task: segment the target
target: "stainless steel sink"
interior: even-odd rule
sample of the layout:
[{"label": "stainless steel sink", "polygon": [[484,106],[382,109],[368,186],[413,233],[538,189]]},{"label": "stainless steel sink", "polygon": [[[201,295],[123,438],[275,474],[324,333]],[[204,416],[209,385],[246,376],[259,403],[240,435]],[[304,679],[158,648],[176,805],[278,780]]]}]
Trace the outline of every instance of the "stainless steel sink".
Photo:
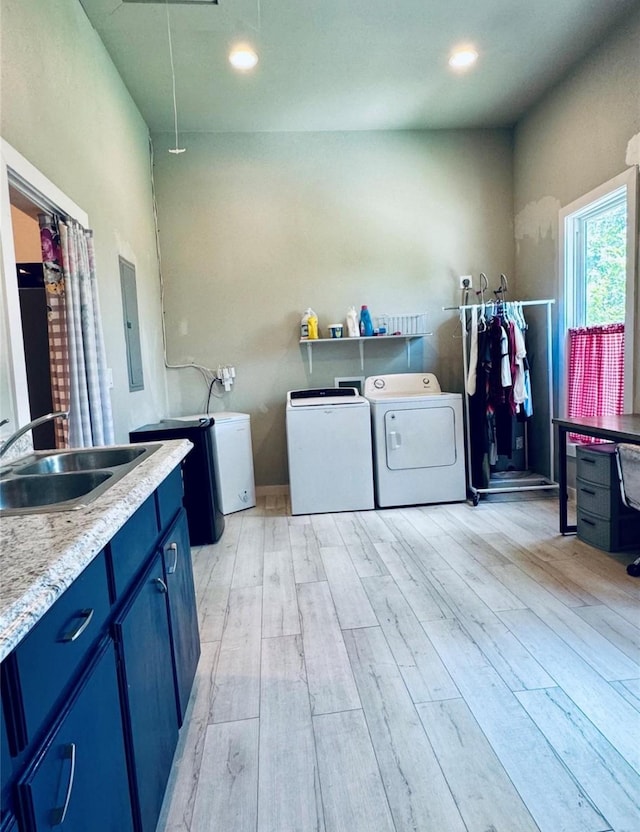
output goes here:
[{"label": "stainless steel sink", "polygon": [[35,452],[12,463],[0,473],[0,515],[21,515],[35,513],[65,511],[82,508],[88,505],[158,449],[158,445],[135,445],[133,446],[91,448],[66,451],[51,451]]},{"label": "stainless steel sink", "polygon": [[29,510],[35,508],[74,501],[90,493],[105,483],[113,476],[110,471],[86,471],[78,473],[70,473],[56,476],[38,475],[23,477],[12,477],[0,481],[0,510],[6,511]]},{"label": "stainless steel sink", "polygon": [[85,471],[117,467],[132,462],[145,453],[147,449],[143,446],[134,448],[90,448],[85,450],[69,451],[42,457],[35,462],[20,467],[15,471],[21,475]]}]

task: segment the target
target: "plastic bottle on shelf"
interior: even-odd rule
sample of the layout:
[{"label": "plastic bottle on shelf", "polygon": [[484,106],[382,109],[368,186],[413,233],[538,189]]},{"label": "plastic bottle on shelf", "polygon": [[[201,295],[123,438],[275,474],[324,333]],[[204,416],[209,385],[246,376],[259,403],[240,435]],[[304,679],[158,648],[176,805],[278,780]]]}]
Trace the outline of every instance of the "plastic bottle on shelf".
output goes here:
[{"label": "plastic bottle on shelf", "polygon": [[373,327],[371,318],[370,313],[366,305],[362,305],[360,315],[360,336],[373,336]]},{"label": "plastic bottle on shelf", "polygon": [[308,340],[314,340],[318,339],[318,317],[312,309],[308,310],[309,314],[308,321]]},{"label": "plastic bottle on shelf", "polygon": [[360,333],[358,321],[358,317],[357,312],[354,306],[351,306],[347,313],[346,317],[347,333],[348,337],[357,337]]},{"label": "plastic bottle on shelf", "polygon": [[301,319],[300,332],[300,337],[303,339],[308,339],[309,335],[309,318],[312,312],[312,309],[307,309]]}]

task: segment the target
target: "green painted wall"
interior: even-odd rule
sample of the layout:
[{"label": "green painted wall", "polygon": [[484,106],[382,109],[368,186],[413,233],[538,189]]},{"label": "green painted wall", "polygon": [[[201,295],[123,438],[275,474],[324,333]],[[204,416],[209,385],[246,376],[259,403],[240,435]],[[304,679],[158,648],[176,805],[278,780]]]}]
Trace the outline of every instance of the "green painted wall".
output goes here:
[{"label": "green painted wall", "polygon": [[[335,377],[408,371],[404,342],[367,343],[362,371],[356,343],[322,345],[313,351],[313,375],[308,370],[306,349],[298,344],[300,316],[309,305],[319,314],[321,330],[344,318],[349,305],[368,304],[372,314],[428,311],[431,335],[413,347],[411,371],[435,371],[444,390],[462,390],[462,362],[457,317],[441,307],[459,303],[458,275],[486,271],[495,287],[500,272],[513,272],[511,137],[510,131],[441,131],[224,135],[196,134],[180,136],[186,153],[171,156],[172,136],[154,136],[162,257],[167,295],[167,322],[170,358],[177,362],[194,360],[205,365],[232,364],[238,369],[234,391],[213,402],[215,408],[251,413],[257,484],[286,484],[285,402],[288,389],[333,385]],[[196,372],[169,374],[172,413],[201,411],[207,390]]]},{"label": "green painted wall", "polygon": [[[2,0],[1,35],[1,135],[88,214],[95,235],[97,268],[109,367],[113,368],[114,386],[112,393],[117,441],[127,441],[129,429],[167,413],[166,383],[161,346],[159,292],[149,169],[148,130],[101,42],[77,0]],[[145,379],[145,391],[130,394],[128,390],[118,259],[119,254],[136,265]]]}]

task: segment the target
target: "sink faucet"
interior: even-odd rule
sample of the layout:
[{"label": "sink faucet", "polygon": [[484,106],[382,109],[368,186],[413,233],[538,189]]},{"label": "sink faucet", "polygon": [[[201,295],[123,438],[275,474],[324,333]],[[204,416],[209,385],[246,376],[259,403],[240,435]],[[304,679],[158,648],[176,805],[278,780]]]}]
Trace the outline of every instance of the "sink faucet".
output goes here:
[{"label": "sink faucet", "polygon": [[[39,417],[20,428],[9,437],[0,447],[0,458],[4,455],[11,446],[23,435],[29,431],[49,421],[59,418],[67,418],[69,415],[69,411],[57,411]],[[5,423],[9,420],[5,420]]]}]

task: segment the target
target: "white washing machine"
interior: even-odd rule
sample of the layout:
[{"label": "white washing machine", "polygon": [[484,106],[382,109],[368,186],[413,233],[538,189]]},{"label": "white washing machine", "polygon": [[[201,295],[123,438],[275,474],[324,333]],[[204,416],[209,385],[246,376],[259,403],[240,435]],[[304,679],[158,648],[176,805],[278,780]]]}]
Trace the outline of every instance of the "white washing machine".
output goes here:
[{"label": "white washing machine", "polygon": [[459,501],[466,500],[466,485],[464,451],[462,396],[456,393],[443,393],[435,375],[427,373],[413,373],[366,377],[364,394],[370,402],[373,438],[376,501],[378,506],[385,507]]},{"label": "white washing machine", "polygon": [[321,389],[290,391],[287,396],[286,425],[291,507],[293,515],[374,509],[374,502],[370,406],[368,400],[360,395],[355,388],[325,388]]},{"label": "white washing machine", "polygon": [[213,418],[214,423],[211,428],[216,483],[219,506],[222,513],[226,515],[255,506],[256,501],[252,446],[250,427],[250,415],[245,413],[223,411],[209,414],[200,414],[178,418],[182,420],[193,420],[201,418]]}]

